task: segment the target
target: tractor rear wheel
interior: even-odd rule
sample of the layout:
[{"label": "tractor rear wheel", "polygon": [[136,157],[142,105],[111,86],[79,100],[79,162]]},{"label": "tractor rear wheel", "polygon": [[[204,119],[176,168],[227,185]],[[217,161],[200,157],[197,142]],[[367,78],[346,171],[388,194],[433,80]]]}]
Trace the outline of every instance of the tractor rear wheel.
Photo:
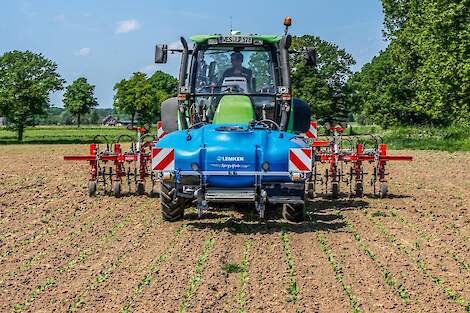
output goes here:
[{"label": "tractor rear wheel", "polygon": [[305,204],[303,203],[301,204],[283,204],[282,215],[284,219],[293,222],[299,222],[303,220],[304,216],[304,212]]},{"label": "tractor rear wheel", "polygon": [[182,219],[184,215],[185,203],[184,199],[175,195],[176,191],[175,185],[174,183],[170,183],[160,182],[160,198],[162,218],[167,221],[176,221]]}]

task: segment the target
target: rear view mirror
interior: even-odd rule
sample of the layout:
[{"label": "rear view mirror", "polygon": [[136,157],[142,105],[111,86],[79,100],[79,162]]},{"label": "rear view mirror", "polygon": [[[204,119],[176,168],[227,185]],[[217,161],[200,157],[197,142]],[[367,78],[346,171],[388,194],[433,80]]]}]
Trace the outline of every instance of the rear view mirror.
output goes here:
[{"label": "rear view mirror", "polygon": [[316,67],[317,61],[317,54],[315,49],[313,48],[306,48],[304,51],[304,57],[305,65],[311,67]]},{"label": "rear view mirror", "polygon": [[155,63],[159,64],[163,64],[167,63],[168,51],[168,45],[164,44],[162,45],[156,45],[155,52]]}]

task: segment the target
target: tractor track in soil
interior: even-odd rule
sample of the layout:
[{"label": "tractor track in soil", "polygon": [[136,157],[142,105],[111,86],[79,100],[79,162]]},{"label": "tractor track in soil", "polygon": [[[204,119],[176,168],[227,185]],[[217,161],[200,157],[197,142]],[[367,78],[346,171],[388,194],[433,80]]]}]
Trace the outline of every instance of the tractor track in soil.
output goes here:
[{"label": "tractor track in soil", "polygon": [[210,211],[198,220],[192,208],[182,222],[170,223],[161,221],[157,198],[126,196],[118,199],[101,195],[93,198],[87,197],[88,164],[62,161],[63,154],[79,153],[88,150],[86,145],[16,146],[0,147],[0,312],[19,311],[98,312],[333,312],[468,312],[470,297],[470,217],[468,205],[470,198],[470,162],[470,154],[422,151],[405,152],[415,156],[414,163],[394,163],[390,165],[390,197],[386,199],[373,198],[332,200],[319,197],[308,206],[308,220],[298,224],[287,223],[280,218],[280,214],[271,212],[266,221],[258,221],[257,216],[243,210]]}]

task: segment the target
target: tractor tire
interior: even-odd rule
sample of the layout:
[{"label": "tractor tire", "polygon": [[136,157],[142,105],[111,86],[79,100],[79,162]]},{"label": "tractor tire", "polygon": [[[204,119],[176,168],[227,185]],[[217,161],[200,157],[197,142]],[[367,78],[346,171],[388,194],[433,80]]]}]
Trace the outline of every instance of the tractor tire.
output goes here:
[{"label": "tractor tire", "polygon": [[119,198],[121,195],[121,182],[119,181],[115,181],[113,184],[113,195],[117,198]]},{"label": "tractor tire", "polygon": [[96,181],[89,181],[88,186],[89,197],[90,196],[95,196],[96,194],[97,189],[97,185]]},{"label": "tractor tire", "polygon": [[304,218],[304,212],[305,204],[283,204],[282,215],[284,219],[289,221],[292,222],[301,222]]},{"label": "tractor tire", "polygon": [[143,195],[145,192],[145,186],[143,182],[139,182],[136,187],[136,191],[137,195]]},{"label": "tractor tire", "polygon": [[363,184],[361,183],[357,183],[355,187],[355,193],[356,197],[361,198],[364,196],[364,191]]},{"label": "tractor tire", "polygon": [[383,198],[382,199],[387,197],[388,195],[388,186],[386,184],[382,184],[380,187],[379,194],[379,198]]},{"label": "tractor tire", "polygon": [[161,212],[163,220],[169,221],[173,222],[182,219],[184,215],[185,203],[185,199],[178,197],[174,198],[174,194],[176,190],[174,183],[168,183],[160,182],[160,200]]}]

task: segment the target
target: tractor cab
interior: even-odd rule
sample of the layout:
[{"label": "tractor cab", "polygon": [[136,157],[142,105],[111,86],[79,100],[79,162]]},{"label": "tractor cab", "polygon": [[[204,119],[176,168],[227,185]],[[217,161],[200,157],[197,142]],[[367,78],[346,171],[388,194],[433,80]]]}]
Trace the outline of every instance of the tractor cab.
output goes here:
[{"label": "tractor cab", "polygon": [[191,37],[194,47],[190,50],[185,39],[181,38],[182,49],[170,49],[165,45],[156,45],[156,63],[166,63],[168,52],[180,52],[182,56],[180,69],[178,97],[170,99],[162,103],[162,120],[165,131],[170,132],[189,128],[197,124],[238,124],[247,125],[251,123],[262,122],[273,129],[294,132],[305,132],[309,127],[310,112],[308,104],[291,96],[291,90],[289,60],[290,36],[262,35],[243,35],[238,32],[233,32],[228,35],[199,35]]}]

